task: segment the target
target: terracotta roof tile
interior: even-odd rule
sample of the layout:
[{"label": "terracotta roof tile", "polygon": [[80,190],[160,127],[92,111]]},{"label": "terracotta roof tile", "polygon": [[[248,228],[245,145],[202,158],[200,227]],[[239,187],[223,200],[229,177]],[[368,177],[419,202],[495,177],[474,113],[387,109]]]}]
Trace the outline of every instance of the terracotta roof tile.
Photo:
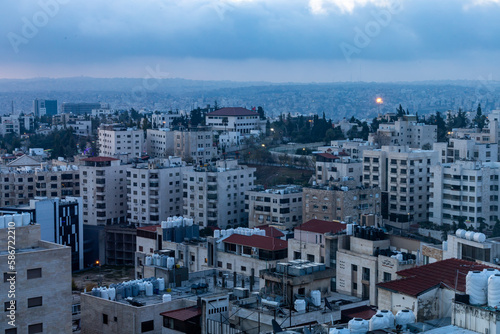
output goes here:
[{"label": "terracotta roof tile", "polygon": [[112,157],[99,156],[97,157],[93,157],[82,159],[82,161],[99,162],[113,161],[120,160]]},{"label": "terracotta roof tile", "polygon": [[136,229],[141,230],[153,232],[156,232],[158,227],[162,226],[160,225],[153,225],[151,226],[147,226],[139,227]]},{"label": "terracotta roof tile", "polygon": [[244,108],[238,107],[231,107],[229,108],[224,108],[214,111],[210,113],[206,114],[206,116],[256,116],[260,115],[258,113]]},{"label": "terracotta roof tile", "polygon": [[328,221],[313,219],[306,222],[295,228],[297,230],[307,231],[311,232],[324,234],[329,232],[332,233],[337,233],[345,230],[347,225],[341,223],[337,221]]},{"label": "terracotta roof tile", "polygon": [[287,249],[288,245],[287,241],[271,237],[255,235],[249,236],[234,234],[223,240],[223,242],[228,243],[241,245],[245,246],[254,247],[261,249],[272,251]]},{"label": "terracotta roof tile", "polygon": [[267,236],[269,237],[280,238],[284,236],[284,234],[280,231],[274,227],[266,226],[268,227],[259,227],[260,229],[265,231],[266,235]]},{"label": "terracotta roof tile", "polygon": [[175,310],[160,313],[162,316],[175,319],[181,321],[186,321],[190,319],[201,315],[202,311],[200,307],[199,309],[197,306]]}]

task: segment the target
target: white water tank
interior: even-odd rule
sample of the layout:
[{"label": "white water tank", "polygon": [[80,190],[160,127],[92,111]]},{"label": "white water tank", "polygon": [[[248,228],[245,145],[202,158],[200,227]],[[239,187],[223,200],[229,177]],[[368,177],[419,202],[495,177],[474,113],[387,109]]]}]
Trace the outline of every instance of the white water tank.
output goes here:
[{"label": "white water tank", "polygon": [[23,219],[21,214],[14,214],[13,216],[13,220],[15,224],[16,227],[21,227],[22,225],[22,223]]},{"label": "white water tank", "polygon": [[174,267],[175,263],[175,258],[173,257],[168,257],[167,260],[167,267],[168,269],[172,269]]},{"label": "white water tank", "polygon": [[170,294],[163,294],[162,299],[163,303],[168,302],[169,302],[173,299],[172,298]]},{"label": "white water tank", "polygon": [[354,318],[348,322],[348,327],[350,331],[351,334],[363,334],[367,333],[369,329],[369,325],[368,321],[365,320],[360,318]]},{"label": "white water tank", "polygon": [[301,299],[296,299],[294,305],[295,303],[295,310],[299,313],[305,313],[306,309],[306,304],[305,300]]},{"label": "white water tank", "polygon": [[442,244],[442,249],[445,251],[449,250],[448,249],[448,243],[447,241],[443,241]]},{"label": "white water tank", "polygon": [[350,330],[347,328],[343,327],[340,327],[336,328],[331,328],[330,327],[329,334],[350,334]]},{"label": "white water tank", "polygon": [[147,265],[151,265],[152,264],[152,260],[151,256],[146,256],[145,260],[145,264]]},{"label": "white water tank", "polygon": [[389,319],[385,317],[381,314],[376,314],[370,319],[369,324],[369,331],[373,331],[390,327]]},{"label": "white water tank", "polygon": [[156,255],[154,258],[155,262],[155,266],[161,266],[161,259],[159,255],[158,254],[154,254]]},{"label": "white water tank", "polygon": [[100,297],[104,299],[109,299],[109,297],[108,290],[104,287],[105,288],[101,288],[100,291]]},{"label": "white water tank", "polygon": [[138,283],[139,293],[145,293],[145,283],[141,281],[139,282]]},{"label": "white water tank", "polygon": [[225,230],[221,230],[221,233],[222,237],[226,237],[227,235],[227,231]]},{"label": "white water tank", "polygon": [[473,240],[480,243],[484,243],[486,239],[486,238],[485,234],[481,233],[475,233],[473,237]]},{"label": "white water tank", "polygon": [[475,270],[477,271],[469,271],[466,277],[466,292],[469,296],[469,300],[471,305],[483,305],[487,303],[487,295],[488,279],[486,275],[481,271]]},{"label": "white water tank", "polygon": [[311,299],[314,306],[319,307],[321,306],[321,292],[318,290],[315,290],[311,291]]},{"label": "white water tank", "polygon": [[9,227],[9,223],[12,222],[13,222],[13,218],[12,215],[4,215],[5,225],[7,227]]},{"label": "white water tank", "polygon": [[22,225],[25,226],[29,225],[31,221],[31,217],[30,213],[25,212],[21,214],[22,216]]},{"label": "white water tank", "polygon": [[146,282],[145,285],[146,290],[145,292],[146,296],[152,296],[153,294],[153,284],[150,282]]},{"label": "white water tank", "polygon": [[493,275],[498,274],[496,273],[500,273],[500,271],[497,270],[499,269],[491,268],[485,268],[487,269],[483,269],[483,272],[486,276],[488,278]]},{"label": "white water tank", "polygon": [[396,315],[395,320],[395,324],[403,326],[403,329],[406,329],[406,324],[410,324],[415,322],[415,317],[414,313],[410,310],[400,310]]},{"label": "white water tank", "polygon": [[488,306],[491,307],[500,307],[500,274],[498,273],[497,273],[489,277],[488,282]]},{"label": "white water tank", "polygon": [[378,310],[377,313],[382,315],[388,319],[389,325],[390,327],[394,326],[395,321],[395,317],[393,313],[391,311],[387,310]]},{"label": "white water tank", "polygon": [[353,232],[354,228],[353,224],[347,224],[347,235],[353,235]]},{"label": "white water tank", "polygon": [[108,294],[109,300],[110,300],[114,301],[116,298],[116,292],[115,288],[109,288],[108,290]]},{"label": "white water tank", "polygon": [[458,229],[455,234],[456,234],[457,237],[461,238],[465,238],[465,235],[467,231],[463,229]]},{"label": "white water tank", "polygon": [[467,231],[465,234],[465,239],[472,241],[475,233],[471,231]]},{"label": "white water tank", "polygon": [[162,229],[166,229],[168,225],[168,222],[166,221],[162,221],[161,223],[161,227]]},{"label": "white water tank", "polygon": [[220,230],[214,230],[214,238],[219,239],[221,235],[220,232]]},{"label": "white water tank", "polygon": [[4,216],[0,216],[0,229],[6,228],[5,221],[5,220]]},{"label": "white water tank", "polygon": [[164,278],[158,278],[158,282],[159,286],[158,289],[161,291],[165,290],[165,283]]}]

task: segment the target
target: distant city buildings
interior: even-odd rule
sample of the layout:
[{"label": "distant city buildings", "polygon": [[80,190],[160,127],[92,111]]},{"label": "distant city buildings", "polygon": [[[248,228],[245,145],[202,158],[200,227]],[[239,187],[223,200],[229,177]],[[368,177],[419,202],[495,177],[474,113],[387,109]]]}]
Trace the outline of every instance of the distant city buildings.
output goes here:
[{"label": "distant city buildings", "polygon": [[85,103],[87,102],[75,103],[63,102],[61,105],[61,113],[71,113],[77,115],[82,114],[80,115],[86,114],[90,115],[92,114],[92,110],[97,109],[109,109],[109,104],[103,103]]},{"label": "distant city buildings", "polygon": [[41,100],[35,99],[33,102],[33,113],[36,117],[40,117],[45,115],[50,116],[56,115],[57,113],[57,100]]},{"label": "distant city buildings", "polygon": [[211,126],[215,131],[233,131],[238,132],[243,135],[249,134],[254,130],[263,132],[265,129],[265,121],[260,120],[259,113],[239,107],[235,107],[233,108],[223,108],[206,114],[205,118],[207,126]]},{"label": "distant city buildings", "polygon": [[140,129],[128,128],[118,124],[111,125],[103,125],[98,129],[99,147],[99,155],[102,156],[113,157],[118,159],[123,163],[127,163],[134,158],[138,158],[145,154],[144,145],[144,131]]}]

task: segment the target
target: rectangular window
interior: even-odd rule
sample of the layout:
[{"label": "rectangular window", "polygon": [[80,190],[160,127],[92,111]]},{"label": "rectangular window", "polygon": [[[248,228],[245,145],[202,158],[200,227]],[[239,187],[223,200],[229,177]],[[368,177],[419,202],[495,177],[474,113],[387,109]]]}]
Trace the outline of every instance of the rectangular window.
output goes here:
[{"label": "rectangular window", "polygon": [[384,272],[384,274],[383,281],[386,282],[390,281],[392,280],[392,276],[391,273]]},{"label": "rectangular window", "polygon": [[6,312],[10,312],[12,310],[16,310],[16,302],[15,300],[11,300],[4,303],[4,311]]},{"label": "rectangular window", "polygon": [[28,308],[42,306],[42,298],[41,296],[39,297],[29,298],[28,301]]},{"label": "rectangular window", "polygon": [[37,324],[29,325],[28,328],[28,334],[29,334],[43,333],[43,323],[39,323]]},{"label": "rectangular window", "polygon": [[17,328],[10,328],[5,330],[5,334],[17,334]]},{"label": "rectangular window", "polygon": [[103,313],[102,316],[102,320],[103,324],[108,324],[108,315]]},{"label": "rectangular window", "polygon": [[28,269],[27,272],[27,279],[31,279],[40,278],[42,277],[42,268],[36,268],[32,269]]},{"label": "rectangular window", "polygon": [[149,320],[151,321],[145,321],[141,323],[141,333],[150,332],[150,331],[154,331],[154,320]]}]

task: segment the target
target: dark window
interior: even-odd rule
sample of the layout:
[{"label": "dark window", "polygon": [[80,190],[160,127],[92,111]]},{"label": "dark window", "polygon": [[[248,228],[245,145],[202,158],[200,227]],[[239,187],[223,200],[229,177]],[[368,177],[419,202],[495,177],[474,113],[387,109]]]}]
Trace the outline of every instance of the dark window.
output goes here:
[{"label": "dark window", "polygon": [[102,314],[102,320],[103,324],[108,324],[108,315],[106,314]]},{"label": "dark window", "polygon": [[28,308],[42,306],[42,298],[41,296],[39,297],[29,298],[28,301]]},{"label": "dark window", "polygon": [[392,276],[391,273],[384,272],[384,282],[387,282],[392,280]]},{"label": "dark window", "polygon": [[[11,311],[12,310],[16,310],[16,301],[14,300],[13,300],[5,302],[4,305],[4,311],[7,312]],[[12,301],[12,305],[11,302],[11,301]]]},{"label": "dark window", "polygon": [[9,279],[13,279],[14,281],[16,279],[16,275],[14,274],[4,273],[4,283],[7,282],[9,282]]},{"label": "dark window", "polygon": [[154,330],[154,320],[149,320],[151,321],[145,321],[141,323],[141,333],[152,331]]},{"label": "dark window", "polygon": [[43,333],[43,325],[42,323],[38,323],[38,324],[29,325],[28,328],[28,334]]},{"label": "dark window", "polygon": [[27,272],[27,279],[41,278],[42,276],[42,268],[36,268],[34,269],[28,269]]},{"label": "dark window", "polygon": [[10,328],[5,330],[5,334],[17,334],[17,328]]}]

